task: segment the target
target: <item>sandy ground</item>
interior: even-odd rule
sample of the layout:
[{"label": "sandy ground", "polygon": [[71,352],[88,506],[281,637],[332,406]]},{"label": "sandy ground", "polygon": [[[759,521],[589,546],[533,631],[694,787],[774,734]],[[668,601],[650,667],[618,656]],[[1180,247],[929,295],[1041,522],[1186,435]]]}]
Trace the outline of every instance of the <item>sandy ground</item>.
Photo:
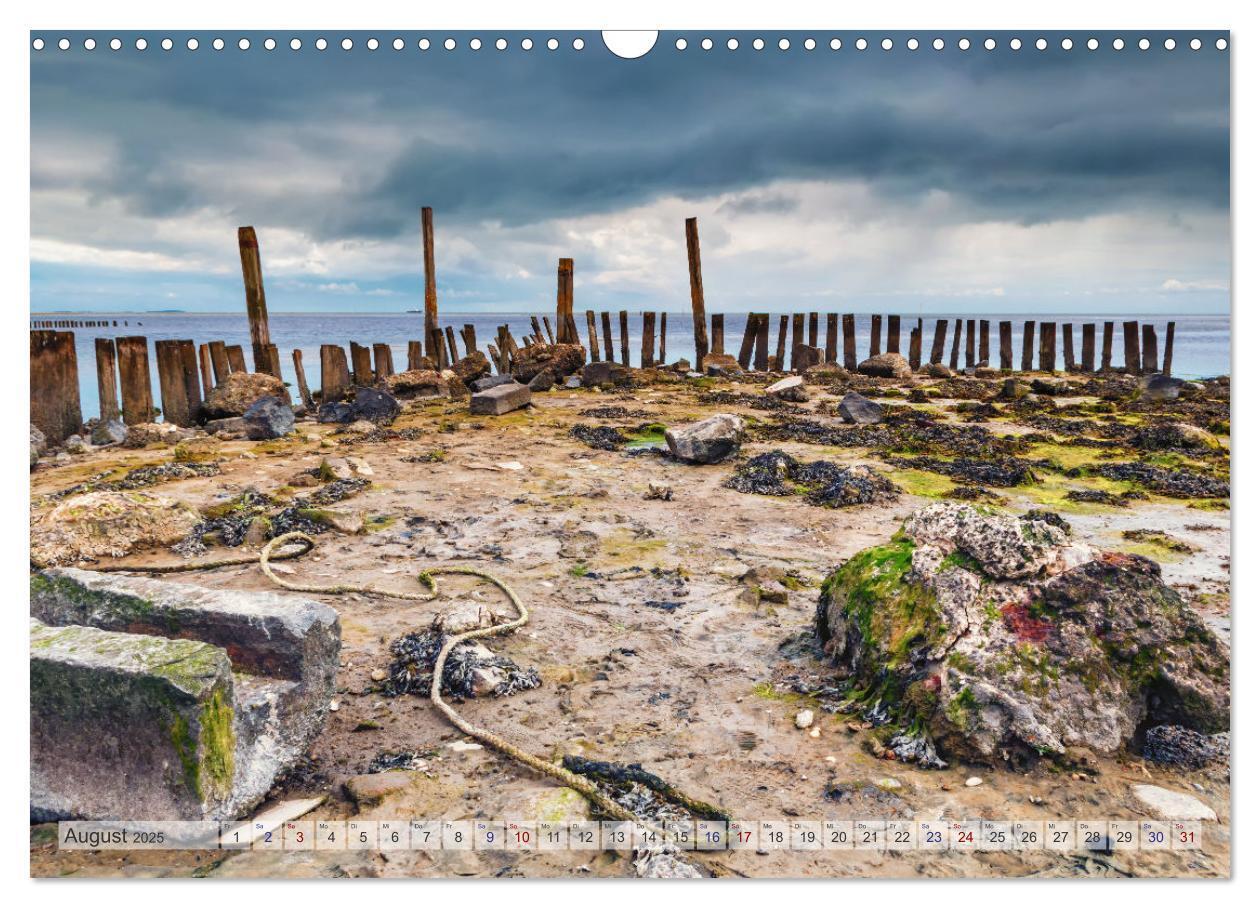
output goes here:
[{"label": "sandy ground", "polygon": [[[297,576],[410,589],[416,569],[446,562],[478,565],[508,579],[533,611],[530,624],[514,636],[490,641],[492,649],[542,673],[543,686],[511,697],[464,703],[463,714],[544,757],[571,754],[642,765],[694,797],[720,805],[739,818],[1029,818],[1136,819],[1144,815],[1129,787],[1144,781],[1192,793],[1216,810],[1222,822],[1204,825],[1204,851],[1086,855],[1043,852],[911,853],[744,851],[705,855],[700,863],[717,875],[772,877],[1222,876],[1230,874],[1228,773],[1173,773],[1126,757],[1074,774],[1043,764],[1024,774],[1006,766],[923,770],[870,756],[849,719],[823,714],[819,738],[794,728],[793,716],[807,701],[772,682],[824,671],[807,647],[819,581],[850,555],[891,535],[904,515],[929,500],[907,494],[891,505],[832,510],[724,489],[732,465],[688,466],[651,456],[591,450],[566,434],[575,421],[631,426],[650,421],[674,423],[724,410],[766,417],[750,409],[701,405],[692,389],[672,386],[626,398],[585,390],[536,395],[534,408],[497,418],[469,419],[465,405],[440,401],[416,405],[393,428],[422,428],[418,440],[341,445],[330,427],[301,422],[302,439],[278,443],[226,442],[222,476],[165,484],[151,491],[202,506],[252,487],[273,492],[326,456],[354,454],[373,469],[372,488],[341,505],[380,519],[366,535],[323,534],[315,553],[293,564]],[[436,602],[420,604],[357,596],[323,597],[341,615],[343,642],[339,705],[313,750],[311,764],[273,792],[275,799],[326,792],[330,799],[307,818],[351,818],[588,816],[583,802],[492,751],[452,749],[461,736],[419,696],[385,697],[369,675],[389,662],[388,643],[463,602],[500,603],[498,591],[472,580],[449,579]],[[36,876],[623,876],[633,874],[628,855],[611,852],[171,852],[56,852],[48,827],[32,827],[31,868]],[[1199,549],[1163,567],[1223,634],[1228,634],[1229,515],[1162,500],[1125,509],[1085,508],[1066,514],[1079,536],[1115,548],[1125,527],[1159,527]],[[403,750],[422,753],[429,768],[375,806],[355,806],[343,789],[380,752]],[[32,474],[33,497],[64,487],[112,465],[137,466],[170,458],[168,451],[100,452]],[[888,778],[901,782],[896,794],[840,805],[823,796],[829,784]],[[176,575],[175,581],[264,590],[269,583],[255,566]],[[746,454],[780,447],[798,456],[886,466],[859,450],[751,443]],[[745,576],[752,568],[763,587],[784,590],[776,579],[792,572],[786,604],[760,601]],[[613,403],[644,415],[604,421],[579,415],[582,409]],[[648,484],[672,488],[673,500],[647,500]],[[402,459],[441,449],[443,460],[416,464]],[[649,572],[612,579],[602,575],[636,566]],[[145,553],[140,560],[176,560],[170,553]],[[682,602],[673,612],[645,604]],[[1011,509],[1028,506],[1014,494]],[[975,774],[983,785],[963,786]]]}]

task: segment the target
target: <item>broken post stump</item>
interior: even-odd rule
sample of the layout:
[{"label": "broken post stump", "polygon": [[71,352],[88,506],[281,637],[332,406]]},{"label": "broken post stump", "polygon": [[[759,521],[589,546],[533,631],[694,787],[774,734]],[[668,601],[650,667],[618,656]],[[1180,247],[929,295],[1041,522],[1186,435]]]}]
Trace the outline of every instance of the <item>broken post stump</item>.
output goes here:
[{"label": "broken post stump", "polygon": [[419,341],[409,339],[408,344],[407,365],[408,371],[414,371],[420,369],[421,365],[421,359],[423,355],[423,344]]},{"label": "broken post stump", "polygon": [[394,369],[392,359],[392,351],[390,345],[383,343],[374,343],[372,349],[374,361],[373,377],[376,382],[380,382],[394,374]]},{"label": "broken post stump", "polygon": [[1113,348],[1114,322],[1109,321],[1105,321],[1103,327],[1103,336],[1100,371],[1108,373],[1111,369],[1111,363]]},{"label": "broken post stump", "polygon": [[749,317],[756,319],[756,335],[753,364],[756,371],[763,372],[768,371],[769,359],[769,326],[770,316],[768,312]]},{"label": "broken post stump", "polygon": [[1072,373],[1076,371],[1077,367],[1075,356],[1073,333],[1073,326],[1069,323],[1064,323],[1062,327],[1063,351],[1065,367],[1065,371]]},{"label": "broken post stump", "polygon": [[966,322],[966,335],[965,364],[967,368],[972,368],[976,365],[975,354],[975,346],[976,336],[975,332],[976,324],[974,319],[968,319]]},{"label": "broken post stump", "polygon": [[[724,314],[720,313],[715,313],[710,317],[711,327],[710,349],[709,352],[717,354],[724,354]],[[697,360],[696,368],[700,369],[700,362]]]},{"label": "broken post stump", "polygon": [[321,406],[343,399],[351,384],[351,379],[344,348],[339,345],[324,344],[320,349],[321,381]]},{"label": "broken post stump", "polygon": [[210,341],[208,345],[214,374],[214,380],[216,386],[224,381],[231,372],[231,368],[225,343],[221,341]]},{"label": "broken post stump", "polygon": [[1138,321],[1127,321],[1123,323],[1125,371],[1136,376],[1140,371],[1139,326]]},{"label": "broken post stump", "polygon": [[30,331],[29,387],[30,405],[30,422],[42,432],[49,443],[58,444],[68,437],[80,433],[82,423],[74,333],[51,330]]},{"label": "broken post stump", "polygon": [[811,311],[808,315],[808,343],[810,347],[818,347],[819,326],[818,313]]},{"label": "broken post stump", "polygon": [[855,371],[857,366],[855,317],[851,314],[844,314],[841,319],[843,340],[843,365],[846,370]]},{"label": "broken post stump", "polygon": [[558,262],[557,275],[557,293],[556,322],[557,338],[559,343],[575,344],[580,342],[575,334],[571,334],[570,330],[573,302],[573,282],[574,262],[573,258],[560,258]]},{"label": "broken post stump", "polygon": [[956,319],[955,322],[950,357],[950,369],[957,372],[959,361],[962,328],[962,319]]},{"label": "broken post stump", "polygon": [[667,316],[667,312],[661,312],[659,322],[659,356],[657,360],[659,364],[666,364],[666,338]]},{"label": "broken post stump", "polygon": [[908,361],[909,365],[912,370],[916,370],[921,366],[922,338],[922,319],[919,319],[917,326],[911,329],[909,343],[909,352]]},{"label": "broken post stump", "polygon": [[1166,330],[1165,345],[1162,372],[1165,376],[1171,376],[1172,368],[1174,336],[1175,334],[1175,322],[1169,321],[1166,326]]},{"label": "broken post stump", "polygon": [[149,363],[147,339],[139,336],[117,337],[116,344],[118,361],[122,416],[125,424],[132,425],[153,421],[154,411]]},{"label": "broken post stump", "polygon": [[786,347],[786,341],[789,319],[789,315],[781,313],[780,317],[776,344],[775,367],[778,370],[785,370],[785,363],[787,354]]},{"label": "broken post stump", "polygon": [[295,348],[292,352],[292,356],[300,397],[308,412],[313,412],[315,408],[313,399],[304,369],[302,349]]},{"label": "broken post stump", "polygon": [[[791,319],[791,341],[790,350],[792,357],[791,370],[796,368],[795,358],[796,348],[805,343],[805,328],[804,315],[800,313],[793,313]],[[789,367],[785,364],[781,364],[779,368],[786,372]]]},{"label": "broken post stump", "polygon": [[1009,371],[1013,369],[1012,324],[1009,320],[999,321],[999,365],[1002,370]]},{"label": "broken post stump", "polygon": [[1154,325],[1145,323],[1142,327],[1142,373],[1151,374],[1160,371],[1158,356],[1158,344],[1156,331]]},{"label": "broken post stump", "polygon": [[900,354],[900,315],[889,315],[887,322],[887,333],[886,352]]},{"label": "broken post stump", "polygon": [[653,364],[653,359],[655,335],[655,312],[642,312],[641,364],[641,368],[650,368]]},{"label": "broken post stump", "polygon": [[[690,293],[692,310],[696,368],[699,368],[705,356],[710,352],[706,329],[705,306],[697,219],[693,217],[685,220],[685,234],[688,262]],[[662,333],[665,323],[662,316]]]},{"label": "broken post stump", "polygon": [[1040,341],[1038,367],[1040,371],[1051,372],[1055,371],[1057,366],[1056,343],[1056,325],[1051,322],[1042,322],[1040,326]]},{"label": "broken post stump", "polygon": [[752,359],[757,327],[757,318],[755,314],[749,313],[746,318],[745,327],[737,360],[741,368],[747,371],[751,368]]},{"label": "broken post stump", "polygon": [[876,357],[880,352],[880,340],[882,321],[882,316],[878,315],[872,315],[870,325],[869,352],[869,357]]},{"label": "broken post stump", "polygon": [[247,313],[254,359],[255,371],[279,375],[270,371],[272,365],[265,349],[267,344],[271,343],[268,316],[264,289],[259,246],[255,230],[252,226],[243,226],[238,229],[238,241],[246,299]]},{"label": "broken post stump", "polygon": [[838,323],[839,321],[837,313],[828,313],[826,319],[825,362],[831,364],[836,364],[838,355]]},{"label": "broken post stump", "polygon": [[619,314],[620,346],[621,360],[623,366],[630,367],[630,351],[628,321],[628,312],[620,309]]},{"label": "broken post stump", "polygon": [[1082,326],[1081,360],[1080,365],[1082,371],[1086,373],[1093,373],[1095,369],[1095,326],[1092,322]]},{"label": "broken post stump", "polygon": [[613,337],[611,326],[611,317],[609,311],[604,311],[600,313],[604,345],[604,360],[608,362],[615,362],[614,352]]},{"label": "broken post stump", "polygon": [[944,319],[936,319],[933,341],[929,358],[929,362],[933,364],[939,364],[943,361],[946,341],[948,332],[948,320]]},{"label": "broken post stump", "polygon": [[232,345],[225,347],[231,373],[248,371],[245,359],[243,349],[240,345]]},{"label": "broken post stump", "polygon": [[350,354],[354,383],[360,386],[369,386],[372,382],[372,373],[371,352],[369,347],[350,341]]},{"label": "broken post stump", "polygon": [[1021,370],[1026,372],[1032,371],[1034,359],[1035,339],[1035,321],[1024,321],[1023,330],[1023,344],[1021,352]]},{"label": "broken post stump", "polygon": [[589,347],[589,355],[591,363],[600,361],[600,354],[599,339],[596,324],[595,314],[593,310],[586,310],[586,318],[588,331]]},{"label": "broken post stump", "polygon": [[977,364],[983,366],[988,367],[990,358],[990,326],[988,320],[978,320],[978,341]]},{"label": "broken post stump", "polygon": [[215,387],[215,383],[212,376],[212,367],[208,344],[202,343],[199,347],[198,351],[200,364],[203,398],[207,397]]},{"label": "broken post stump", "polygon": [[95,338],[95,346],[99,407],[99,416],[102,423],[118,419],[120,414],[117,390],[115,342],[110,338]]}]

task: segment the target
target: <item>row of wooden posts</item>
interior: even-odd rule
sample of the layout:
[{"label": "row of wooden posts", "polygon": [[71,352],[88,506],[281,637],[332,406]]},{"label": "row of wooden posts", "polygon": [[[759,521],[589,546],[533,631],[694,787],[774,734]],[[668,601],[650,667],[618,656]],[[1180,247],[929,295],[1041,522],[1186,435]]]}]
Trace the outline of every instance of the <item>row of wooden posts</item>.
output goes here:
[{"label": "row of wooden posts", "polygon": [[[96,328],[118,327],[119,323],[117,319],[86,320],[78,319],[31,319],[30,329]],[[128,321],[124,320],[123,325],[128,327]]]},{"label": "row of wooden posts", "polygon": [[[840,363],[851,370],[857,367],[855,315],[825,314],[825,343],[820,345],[820,314],[780,314],[775,352],[770,355],[770,313],[749,314],[737,359],[744,370],[801,370],[819,362]],[[76,326],[107,327],[106,322],[40,320],[31,334],[31,419],[54,442],[80,431],[81,417],[73,333],[57,329]],[[244,349],[217,341],[197,345],[191,340],[163,340],[154,343],[164,419],[185,426],[197,418],[203,398],[229,374],[246,369]],[[155,413],[151,390],[147,339],[137,336],[95,339],[101,419],[122,418],[128,425],[151,420]],[[508,372],[521,348],[538,343],[582,343],[574,312],[574,259],[558,260],[555,331],[548,317],[531,317],[532,332],[518,343],[505,323],[485,350],[497,371]],[[408,341],[408,369],[418,368],[422,356],[441,369],[460,359],[454,328],[439,326],[432,208],[420,210],[425,309],[423,341]],[[238,228],[238,243],[255,371],[281,376],[279,351],[271,340],[258,239],[253,226]],[[349,359],[341,345],[321,345],[321,401],[339,400],[351,386],[378,381],[394,373],[390,346],[378,343],[369,348],[351,342]],[[1055,371],[1060,332],[1068,371],[1095,371],[1096,325],[1082,325],[1080,361],[1075,356],[1073,325],[1042,322],[1024,321],[1021,371],[1041,370]],[[724,314],[706,317],[697,219],[684,221],[696,369],[701,369],[708,354],[724,354]],[[990,364],[990,322],[983,319],[954,319],[949,366]],[[1126,320],[1123,324],[1124,370],[1133,373],[1160,371],[1156,327]],[[641,367],[663,364],[666,354],[667,313],[643,312]],[[870,354],[901,352],[901,317],[872,315],[870,330]],[[998,369],[1013,370],[1012,321],[999,321]],[[927,362],[944,363],[950,320],[937,319]],[[916,370],[923,360],[924,324],[921,317],[909,332],[907,358]],[[596,313],[586,310],[587,349],[592,362],[602,358]],[[629,313],[618,311],[620,363],[630,366]],[[601,313],[603,360],[616,361],[610,312]],[[314,405],[298,348],[292,353],[300,397],[309,408]],[[1115,322],[1104,322],[1099,369],[1110,370]],[[1167,323],[1162,372],[1170,374],[1175,324]],[[460,331],[466,355],[478,349],[474,326],[466,323]]]}]

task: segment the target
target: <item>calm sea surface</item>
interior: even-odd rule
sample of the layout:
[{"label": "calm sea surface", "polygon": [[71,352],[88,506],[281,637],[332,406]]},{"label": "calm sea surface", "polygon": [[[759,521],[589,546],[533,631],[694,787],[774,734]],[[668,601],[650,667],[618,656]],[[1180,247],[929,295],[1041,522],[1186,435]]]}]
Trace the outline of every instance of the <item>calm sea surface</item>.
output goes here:
[{"label": "calm sea surface", "polygon": [[[272,341],[278,345],[285,379],[296,389],[291,352],[301,348],[309,386],[317,390],[320,383],[319,346],[328,343],[390,343],[396,369],[406,368],[407,340],[422,338],[423,315],[403,313],[354,313],[320,314],[272,313],[269,320]],[[83,418],[98,415],[94,338],[139,335],[149,340],[190,339],[199,344],[214,340],[242,345],[251,369],[253,364],[245,313],[91,313],[35,313],[32,318],[110,320],[110,328],[75,328]],[[1100,354],[1103,320],[1117,321],[1112,363],[1123,363],[1123,344],[1119,322],[1133,318],[1155,325],[1162,351],[1166,321],[1176,321],[1173,374],[1190,379],[1230,374],[1230,316],[1147,316],[1100,314],[1091,319],[1075,315],[1039,314],[1036,320],[1072,322],[1078,358],[1082,324],[1097,323],[1097,348]],[[530,332],[529,314],[453,314],[441,321],[454,327],[462,354],[461,325],[474,324],[481,349],[494,340],[497,326],[507,323],[517,339]],[[667,314],[667,363],[683,357],[694,360],[690,312]],[[1023,314],[990,314],[991,362],[997,362],[998,320],[1014,320],[1014,360],[1020,363]],[[728,353],[737,354],[746,319],[745,314],[726,313],[725,346]],[[629,315],[631,365],[639,365],[642,319],[638,312]],[[861,359],[869,349],[870,317],[857,315],[857,352]],[[924,359],[929,352],[935,319],[957,317],[934,314],[924,318]],[[902,316],[902,352],[907,352],[909,332],[918,317]],[[155,357],[150,346],[150,364],[155,405],[160,403]],[[770,342],[772,354],[778,333],[778,317],[772,314]],[[616,314],[613,318],[614,352],[621,356]],[[585,343],[586,331],[584,313],[578,312],[578,328]],[[820,346],[825,338],[825,317],[820,316]]]}]

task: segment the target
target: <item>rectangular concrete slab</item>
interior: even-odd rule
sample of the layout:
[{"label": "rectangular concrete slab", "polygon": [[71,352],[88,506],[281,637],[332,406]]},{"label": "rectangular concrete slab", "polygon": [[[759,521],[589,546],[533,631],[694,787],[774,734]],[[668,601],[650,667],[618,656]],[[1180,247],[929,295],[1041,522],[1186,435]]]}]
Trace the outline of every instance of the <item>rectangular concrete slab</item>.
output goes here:
[{"label": "rectangular concrete slab", "polygon": [[475,393],[471,398],[470,411],[472,415],[501,415],[528,405],[531,400],[531,393],[528,387],[519,383],[512,382]]}]

